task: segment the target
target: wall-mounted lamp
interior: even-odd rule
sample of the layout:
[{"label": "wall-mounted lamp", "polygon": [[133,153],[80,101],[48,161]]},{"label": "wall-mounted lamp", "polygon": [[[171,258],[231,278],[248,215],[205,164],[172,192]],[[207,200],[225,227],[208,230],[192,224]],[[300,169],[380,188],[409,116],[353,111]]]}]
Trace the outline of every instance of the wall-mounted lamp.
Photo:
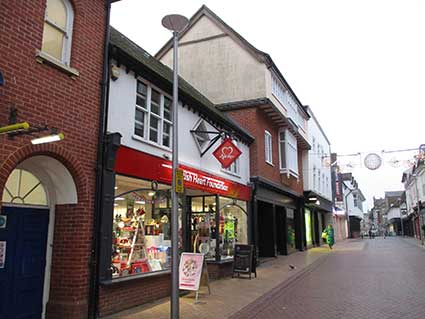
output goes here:
[{"label": "wall-mounted lamp", "polygon": [[35,145],[38,144],[48,143],[58,141],[60,141],[64,139],[64,135],[63,133],[59,133],[57,134],[53,134],[46,136],[38,138],[33,139],[32,138],[31,143]]},{"label": "wall-mounted lamp", "polygon": [[18,123],[9,125],[2,127],[0,127],[0,134],[11,133],[29,129],[30,125],[26,122],[21,122],[23,123]]}]

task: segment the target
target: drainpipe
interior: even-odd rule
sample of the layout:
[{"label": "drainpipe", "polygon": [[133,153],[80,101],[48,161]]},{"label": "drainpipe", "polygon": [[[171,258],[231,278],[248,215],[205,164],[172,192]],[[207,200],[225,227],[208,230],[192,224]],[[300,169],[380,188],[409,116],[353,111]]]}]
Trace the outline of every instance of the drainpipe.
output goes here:
[{"label": "drainpipe", "polygon": [[105,7],[106,11],[105,20],[104,47],[103,58],[103,71],[101,83],[101,92],[100,103],[98,141],[96,171],[96,184],[94,208],[93,235],[91,254],[89,264],[90,262],[90,275],[88,309],[88,318],[98,318],[99,286],[98,273],[99,275],[99,262],[100,232],[99,228],[102,211],[102,195],[103,176],[102,176],[104,160],[104,140],[107,128],[107,116],[109,100],[108,98],[109,94],[109,48],[110,24],[111,0],[105,0]]}]

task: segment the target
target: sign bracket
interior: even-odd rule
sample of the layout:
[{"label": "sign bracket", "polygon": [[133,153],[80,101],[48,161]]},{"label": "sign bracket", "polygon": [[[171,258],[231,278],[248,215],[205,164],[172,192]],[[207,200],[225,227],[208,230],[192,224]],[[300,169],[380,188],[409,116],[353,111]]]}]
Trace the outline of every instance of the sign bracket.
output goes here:
[{"label": "sign bracket", "polygon": [[222,131],[216,132],[218,131],[206,131],[194,130],[190,130],[191,133],[198,133],[211,134],[216,135],[210,142],[206,149],[200,153],[201,159],[216,143],[216,142],[220,140],[220,138],[225,137],[230,137],[232,136],[230,133]]}]

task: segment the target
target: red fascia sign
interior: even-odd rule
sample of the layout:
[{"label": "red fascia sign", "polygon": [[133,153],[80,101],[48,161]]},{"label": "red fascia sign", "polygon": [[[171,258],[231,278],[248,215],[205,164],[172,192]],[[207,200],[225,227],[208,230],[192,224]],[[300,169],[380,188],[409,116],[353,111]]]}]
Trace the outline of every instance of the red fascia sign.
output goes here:
[{"label": "red fascia sign", "polygon": [[221,145],[213,152],[213,154],[222,165],[223,168],[228,168],[242,153],[238,148],[232,141],[230,138],[225,138]]},{"label": "red fascia sign", "polygon": [[[115,173],[145,179],[152,180],[171,185],[172,179],[172,162],[158,157],[123,146],[120,146],[118,150],[115,165]],[[179,164],[179,168],[183,170],[185,188],[196,189],[215,194],[221,195],[246,201],[250,201],[251,188],[245,185],[217,176],[205,172],[194,168]]]}]

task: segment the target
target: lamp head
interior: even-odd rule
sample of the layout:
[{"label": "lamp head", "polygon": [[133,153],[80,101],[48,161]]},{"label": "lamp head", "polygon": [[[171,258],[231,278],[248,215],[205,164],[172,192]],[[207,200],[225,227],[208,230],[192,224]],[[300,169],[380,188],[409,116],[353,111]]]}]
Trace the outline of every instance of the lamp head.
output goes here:
[{"label": "lamp head", "polygon": [[169,30],[175,32],[180,32],[189,24],[189,20],[185,17],[181,15],[175,14],[165,16],[162,20],[162,25]]}]

